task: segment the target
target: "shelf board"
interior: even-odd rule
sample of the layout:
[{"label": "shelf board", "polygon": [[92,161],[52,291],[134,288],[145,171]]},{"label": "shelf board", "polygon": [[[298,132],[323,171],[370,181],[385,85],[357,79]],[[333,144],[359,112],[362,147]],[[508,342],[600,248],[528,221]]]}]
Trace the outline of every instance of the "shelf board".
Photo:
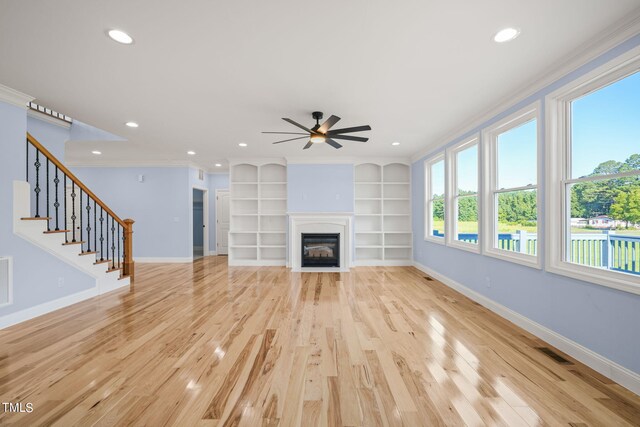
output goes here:
[{"label": "shelf board", "polygon": [[257,231],[242,231],[230,230],[229,232],[233,234],[255,234],[259,232]]},{"label": "shelf board", "polygon": [[355,181],[355,184],[381,184],[384,182],[380,181]]},{"label": "shelf board", "polygon": [[392,181],[384,182],[383,180],[383,184],[403,184],[407,185],[410,184],[410,181]]},{"label": "shelf board", "polygon": [[260,199],[258,198],[244,198],[238,197],[236,198],[232,198],[231,201],[256,201]]},{"label": "shelf board", "polygon": [[286,214],[282,213],[261,213],[258,215],[263,216],[279,216],[286,217]]},{"label": "shelf board", "polygon": [[233,216],[258,216],[258,214],[256,213],[234,213],[230,215]]},{"label": "shelf board", "polygon": [[387,201],[408,201],[411,199],[409,198],[385,198],[382,200]]},{"label": "shelf board", "polygon": [[384,248],[387,249],[389,248],[394,249],[410,249],[413,247],[409,245],[385,245]]},{"label": "shelf board", "polygon": [[387,234],[412,234],[412,231],[385,231],[382,233]]},{"label": "shelf board", "polygon": [[257,245],[232,245],[228,247],[233,249],[236,248],[257,248]]},{"label": "shelf board", "polygon": [[286,231],[261,231],[258,233],[263,234],[286,234]]},{"label": "shelf board", "polygon": [[260,245],[260,248],[286,248],[286,246],[284,245]]},{"label": "shelf board", "polygon": [[230,183],[233,185],[238,185],[236,184],[245,185],[255,185],[259,183],[258,181],[251,181],[243,182],[235,181]]},{"label": "shelf board", "polygon": [[384,200],[381,197],[377,198],[360,198],[356,197],[355,200],[356,201],[379,201]]},{"label": "shelf board", "polygon": [[380,249],[384,247],[381,245],[356,245],[356,249]]},{"label": "shelf board", "polygon": [[280,197],[282,198],[263,198],[260,200],[267,201],[285,201],[288,199],[284,197]]},{"label": "shelf board", "polygon": [[356,231],[355,235],[356,234],[381,234],[384,232],[380,231]]},{"label": "shelf board", "polygon": [[384,213],[383,216],[409,216],[412,214],[392,213]]},{"label": "shelf board", "polygon": [[285,181],[261,181],[260,184],[273,185],[271,184],[278,185],[285,185],[288,183]]},{"label": "shelf board", "polygon": [[365,213],[356,213],[355,216],[382,216],[382,214],[380,213],[369,213],[371,214]]}]

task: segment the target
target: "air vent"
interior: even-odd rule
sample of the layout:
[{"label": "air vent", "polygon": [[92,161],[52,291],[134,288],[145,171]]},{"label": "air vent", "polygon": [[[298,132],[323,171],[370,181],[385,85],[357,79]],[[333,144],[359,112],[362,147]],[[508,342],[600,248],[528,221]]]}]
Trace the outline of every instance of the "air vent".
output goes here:
[{"label": "air vent", "polygon": [[557,363],[565,365],[573,365],[573,363],[563,357],[562,356],[551,349],[547,347],[537,347],[536,349],[540,351],[557,362]]},{"label": "air vent", "polygon": [[12,301],[12,283],[11,266],[11,258],[5,257],[0,257],[0,306],[10,304]]}]

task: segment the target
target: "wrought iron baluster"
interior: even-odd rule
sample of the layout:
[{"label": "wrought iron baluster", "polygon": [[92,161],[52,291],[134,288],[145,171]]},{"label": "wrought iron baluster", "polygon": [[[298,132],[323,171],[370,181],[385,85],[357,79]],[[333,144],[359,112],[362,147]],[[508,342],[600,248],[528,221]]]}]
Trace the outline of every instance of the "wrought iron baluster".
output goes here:
[{"label": "wrought iron baluster", "polygon": [[100,260],[103,261],[104,259],[103,255],[104,251],[103,246],[104,241],[103,232],[103,222],[104,224],[103,209],[101,205],[101,213],[99,221],[100,221],[100,232],[101,230],[100,239],[100,256],[101,254]]},{"label": "wrought iron baluster", "polygon": [[112,252],[112,268],[115,269],[115,247],[116,249],[115,242],[115,230],[114,219],[113,216],[111,220],[112,224],[111,226],[112,238],[112,248],[111,246]]},{"label": "wrought iron baluster", "polygon": [[54,203],[55,213],[55,230],[59,232],[59,205],[60,207],[59,198],[59,184],[60,180],[58,174],[58,167],[56,164],[55,171],[55,176],[54,180],[55,188],[55,199]]},{"label": "wrought iron baluster", "polygon": [[72,219],[72,242],[76,242],[76,227],[75,202],[76,195],[75,190],[75,183],[72,179],[72,190],[71,194],[72,212],[71,221]]},{"label": "wrought iron baluster", "polygon": [[[50,163],[48,158],[46,158],[46,217],[50,219],[50,205],[49,192],[50,194],[49,187],[49,163]],[[47,220],[47,231],[50,231],[50,222],[51,221]]]},{"label": "wrought iron baluster", "polygon": [[[81,187],[80,189],[80,197],[78,205],[79,213],[78,211],[79,216],[79,220],[80,238],[79,242],[83,242],[83,229],[82,220],[83,214],[82,216],[83,191]],[[83,253],[83,243],[80,243],[81,253]]]},{"label": "wrought iron baluster", "polygon": [[117,229],[117,235],[118,239],[117,242],[118,262],[118,268],[122,267],[121,266],[120,249],[120,240],[121,242],[120,233],[120,224],[118,224]]},{"label": "wrought iron baluster", "polygon": [[87,237],[87,252],[91,252],[91,230],[92,230],[90,221],[91,213],[90,198],[88,194],[86,196],[87,201],[86,208],[87,214],[86,221],[87,227],[86,225]]},{"label": "wrought iron baluster", "polygon": [[94,251],[98,252],[97,251],[97,209],[96,202],[94,199],[94,205],[93,209],[94,217],[93,225],[94,235]]},{"label": "wrought iron baluster", "polygon": [[39,212],[39,194],[41,190],[40,191],[39,178],[39,171],[41,164],[39,160],[39,151],[40,150],[36,149],[36,160],[34,163],[34,165],[36,169],[36,185],[34,191],[36,195],[36,213],[35,217],[38,218],[40,217]]},{"label": "wrought iron baluster", "polygon": [[106,260],[109,260],[108,255],[109,257],[109,214],[107,214],[106,218],[106,222],[105,226],[106,230],[106,248],[107,256]]},{"label": "wrought iron baluster", "polygon": [[[63,184],[64,192],[64,200],[63,198],[64,206],[64,229],[68,231],[67,224],[67,176],[68,175],[64,174]],[[68,243],[68,232],[65,232],[65,243]]]},{"label": "wrought iron baluster", "polygon": [[[123,235],[122,237],[123,247],[122,255],[123,261],[123,265],[124,263],[126,259],[126,234],[123,227]],[[125,272],[124,264],[123,267],[123,275]],[[128,270],[126,273],[129,274]]]}]

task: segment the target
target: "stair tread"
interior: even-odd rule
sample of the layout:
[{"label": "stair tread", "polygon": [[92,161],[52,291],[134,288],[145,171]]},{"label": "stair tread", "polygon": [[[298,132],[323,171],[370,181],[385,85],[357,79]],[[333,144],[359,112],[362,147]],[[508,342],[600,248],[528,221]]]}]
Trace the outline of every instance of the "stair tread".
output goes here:
[{"label": "stair tread", "polygon": [[93,255],[98,253],[95,251],[87,251],[85,252],[84,252],[78,255],[80,256]]},{"label": "stair tread", "polygon": [[72,231],[70,230],[48,230],[50,231],[45,231],[42,233],[47,234],[51,234],[64,233]]},{"label": "stair tread", "polygon": [[112,262],[110,261],[112,260],[106,259],[102,260],[99,260],[95,262],[94,261],[94,265],[98,265],[100,264]]},{"label": "stair tread", "polygon": [[87,242],[85,241],[78,241],[74,242],[67,242],[62,244],[63,246],[74,245],[83,244]]},{"label": "stair tread", "polygon": [[43,220],[47,220],[45,221],[51,220],[51,217],[22,217],[21,220],[28,221]]},{"label": "stair tread", "polygon": [[111,268],[107,270],[107,274],[108,273],[114,272],[122,270],[122,268]]},{"label": "stair tread", "polygon": [[130,277],[130,275],[121,275],[118,280],[123,280]]}]

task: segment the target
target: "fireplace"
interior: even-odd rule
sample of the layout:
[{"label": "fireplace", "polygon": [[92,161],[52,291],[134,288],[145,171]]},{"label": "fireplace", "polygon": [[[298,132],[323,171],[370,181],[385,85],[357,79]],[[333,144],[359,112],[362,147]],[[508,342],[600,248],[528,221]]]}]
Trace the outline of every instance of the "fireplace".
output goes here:
[{"label": "fireplace", "polygon": [[301,233],[301,267],[340,267],[340,233]]}]

